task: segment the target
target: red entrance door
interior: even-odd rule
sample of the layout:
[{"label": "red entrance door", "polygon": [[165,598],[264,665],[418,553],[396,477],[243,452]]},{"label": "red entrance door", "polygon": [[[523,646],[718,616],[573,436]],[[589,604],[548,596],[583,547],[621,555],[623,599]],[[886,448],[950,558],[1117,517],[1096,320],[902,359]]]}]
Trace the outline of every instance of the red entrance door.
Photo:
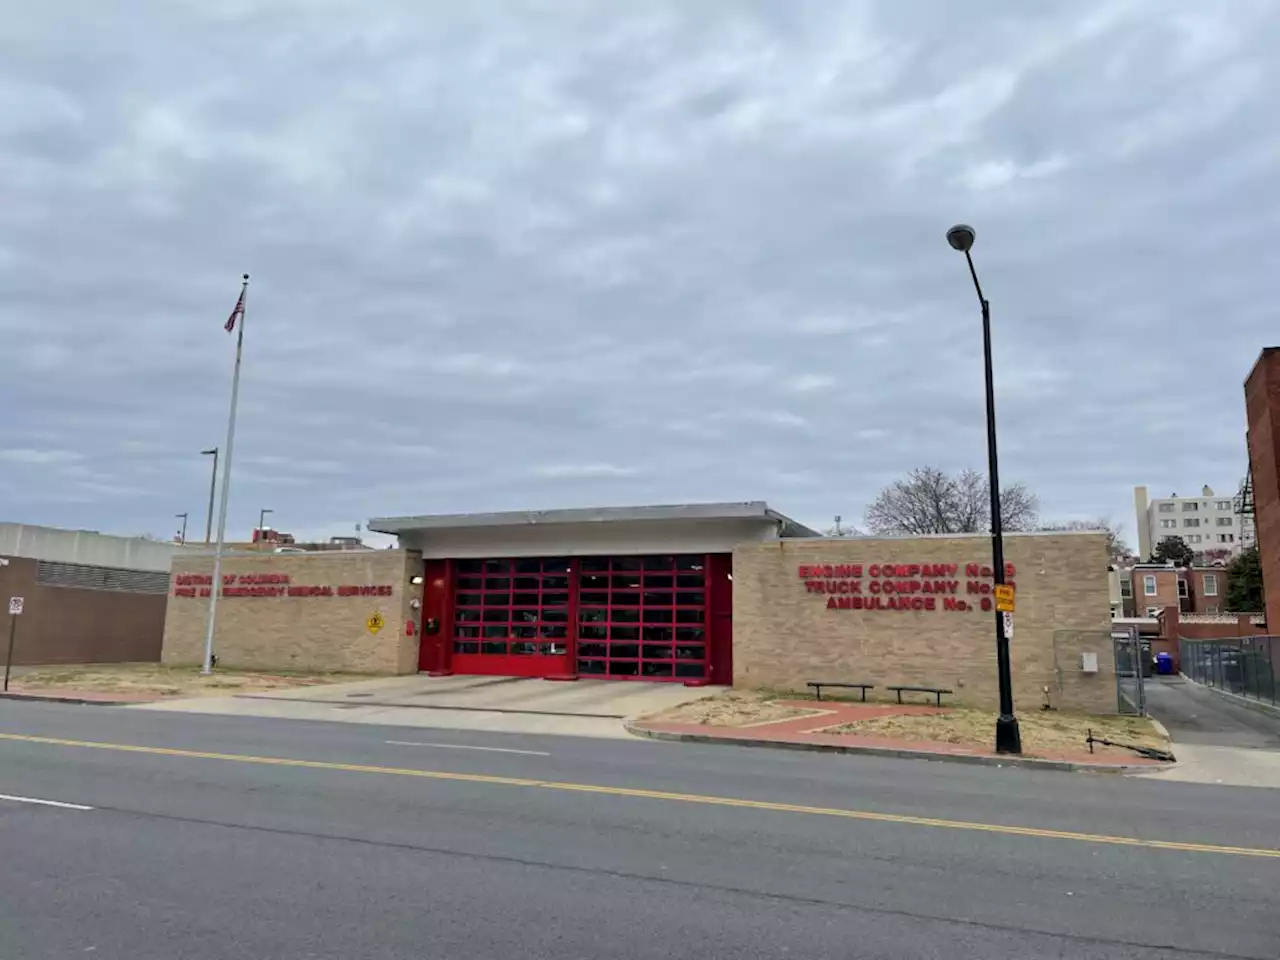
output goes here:
[{"label": "red entrance door", "polygon": [[432,675],[449,672],[452,637],[450,618],[452,595],[450,563],[446,560],[426,560],[424,564],[424,583],[422,608],[417,627],[419,638],[419,670]]},{"label": "red entrance door", "polygon": [[559,676],[571,674],[569,634],[571,589],[570,561],[562,558],[521,558],[454,561],[455,576],[452,669],[454,673],[536,677]]}]

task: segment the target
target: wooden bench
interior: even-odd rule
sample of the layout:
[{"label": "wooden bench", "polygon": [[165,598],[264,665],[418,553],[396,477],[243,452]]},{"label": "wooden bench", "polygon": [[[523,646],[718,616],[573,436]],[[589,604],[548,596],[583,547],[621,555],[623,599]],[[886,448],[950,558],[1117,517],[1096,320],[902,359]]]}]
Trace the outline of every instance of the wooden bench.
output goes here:
[{"label": "wooden bench", "polygon": [[954,692],[949,689],[902,685],[900,686],[887,686],[888,690],[896,692],[899,704],[903,703],[902,696],[903,692],[917,692],[935,695],[937,706],[941,707],[941,697],[945,694],[949,695]]},{"label": "wooden bench", "polygon": [[866,702],[866,690],[875,688],[873,684],[838,682],[809,682],[805,685],[814,689],[816,700],[822,701],[821,689],[825,687],[855,689],[860,689],[862,702]]}]

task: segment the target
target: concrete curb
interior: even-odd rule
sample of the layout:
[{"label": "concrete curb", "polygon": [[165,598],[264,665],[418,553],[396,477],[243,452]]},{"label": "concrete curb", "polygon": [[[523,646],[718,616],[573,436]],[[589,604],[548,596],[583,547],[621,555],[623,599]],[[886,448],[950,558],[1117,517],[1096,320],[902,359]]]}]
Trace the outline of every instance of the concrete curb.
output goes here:
[{"label": "concrete curb", "polygon": [[1239,695],[1195,680],[1184,673],[1178,675],[1187,682],[1237,704],[1274,718],[1280,718],[1280,706],[1270,704],[1257,700]]},{"label": "concrete curb", "polygon": [[154,702],[146,700],[110,700],[76,697],[58,696],[5,692],[0,694],[0,700],[52,703],[75,705],[104,706],[126,706]]},{"label": "concrete curb", "polygon": [[1111,773],[1137,773],[1171,769],[1175,764],[1152,765],[1118,764],[1095,764],[1022,757],[999,757],[979,755],[949,754],[902,748],[844,744],[805,743],[760,739],[728,738],[705,734],[685,733],[651,730],[629,723],[624,725],[628,733],[638,737],[662,741],[779,749],[851,755],[859,755],[926,760],[988,766],[1021,768],[1070,772]]},{"label": "concrete curb", "polygon": [[342,700],[275,696],[268,694],[234,694],[234,698],[239,699],[327,705],[345,707],[373,707],[399,709],[448,711],[513,715],[559,717],[614,720],[625,720],[625,714],[606,714],[535,710],[497,707],[483,707],[462,705],[398,703],[393,701],[381,701],[361,698],[357,700],[353,694]]}]

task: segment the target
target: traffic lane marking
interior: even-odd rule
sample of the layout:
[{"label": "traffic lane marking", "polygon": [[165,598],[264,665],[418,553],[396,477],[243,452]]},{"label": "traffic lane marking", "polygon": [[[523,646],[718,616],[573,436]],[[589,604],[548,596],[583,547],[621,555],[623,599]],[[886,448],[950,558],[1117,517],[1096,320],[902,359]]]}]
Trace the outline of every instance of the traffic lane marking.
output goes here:
[{"label": "traffic lane marking", "polygon": [[517,749],[431,742],[424,742],[389,740],[385,740],[383,744],[447,749],[467,750],[548,757],[552,755],[549,752]]},{"label": "traffic lane marking", "polygon": [[1197,853],[1280,859],[1280,849],[1247,847],[1149,839],[896,814],[853,809],[832,808],[736,798],[504,776],[247,755],[3,733],[0,739],[5,741],[173,757],[426,779],[601,795],[838,818],[853,820],[988,833],[992,834]]},{"label": "traffic lane marking", "polygon": [[94,807],[78,804],[37,798],[0,794],[0,801],[29,804],[81,811],[92,811]]}]

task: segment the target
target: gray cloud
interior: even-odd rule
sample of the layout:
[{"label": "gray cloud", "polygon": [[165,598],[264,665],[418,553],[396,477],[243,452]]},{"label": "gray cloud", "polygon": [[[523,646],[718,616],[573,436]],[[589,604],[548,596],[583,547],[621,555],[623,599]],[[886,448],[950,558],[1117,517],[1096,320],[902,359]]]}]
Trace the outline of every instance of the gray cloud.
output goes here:
[{"label": "gray cloud", "polygon": [[882,483],[923,462],[954,468],[984,464],[979,311],[962,264],[941,238],[956,219],[978,226],[976,257],[993,310],[1003,473],[1038,490],[1047,515],[1130,517],[1130,486],[1231,488],[1245,469],[1241,380],[1271,334],[1277,282],[1265,255],[1277,224],[1275,101],[1280,12],[1264,0],[1169,6],[1156,0],[972,4],[828,3],[474,3],[463,13],[446,4],[318,2],[136,2],[128,19],[88,2],[10,12],[0,43],[0,496],[4,518],[166,535],[173,512],[202,514],[208,473],[199,449],[222,443],[234,342],[221,331],[243,270],[253,273],[230,527],[243,535],[265,505],[282,529],[341,534],[370,515],[759,497],[812,524],[856,516]]}]

